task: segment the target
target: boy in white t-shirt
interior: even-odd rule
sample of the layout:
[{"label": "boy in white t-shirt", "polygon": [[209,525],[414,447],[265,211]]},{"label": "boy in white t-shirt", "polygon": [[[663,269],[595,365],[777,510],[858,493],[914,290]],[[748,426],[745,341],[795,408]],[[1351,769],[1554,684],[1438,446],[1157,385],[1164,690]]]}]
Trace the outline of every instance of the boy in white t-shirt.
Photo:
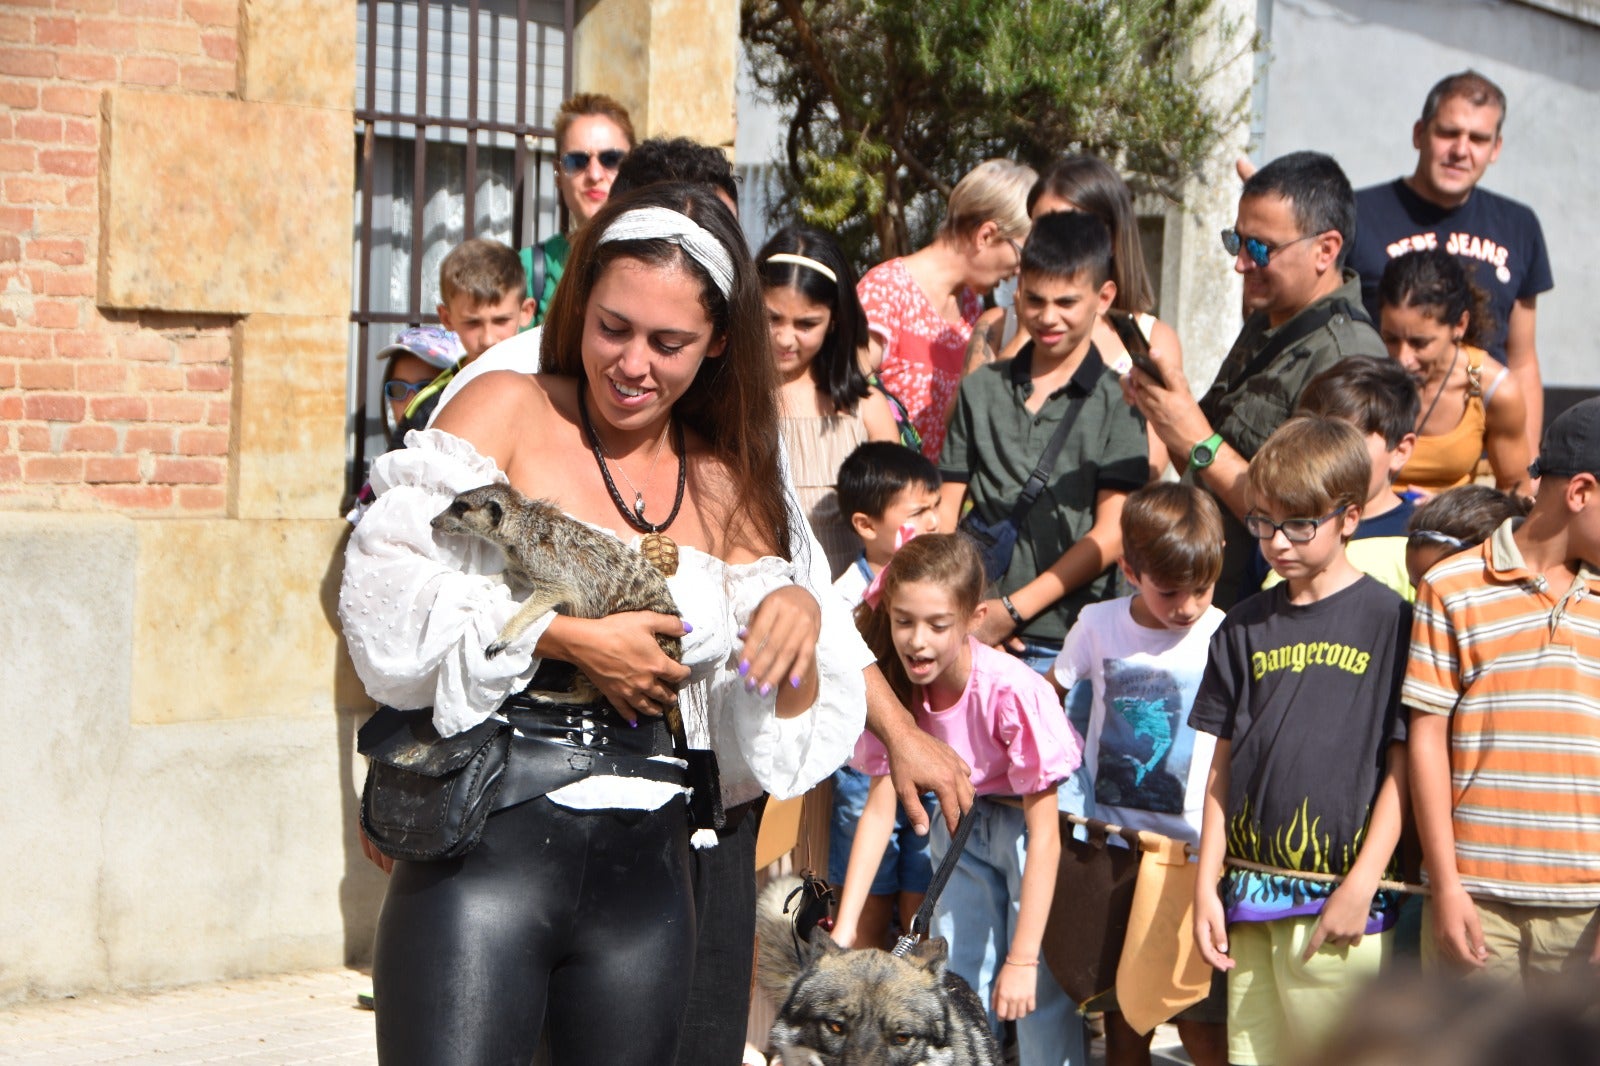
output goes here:
[{"label": "boy in white t-shirt", "polygon": [[[1159,834],[1198,846],[1207,780],[1216,738],[1190,728],[1186,721],[1206,666],[1210,638],[1226,615],[1212,604],[1213,587],[1222,567],[1222,520],[1212,496],[1191,486],[1163,481],[1129,494],[1121,513],[1122,569],[1135,590],[1134,595],[1086,606],[1066,638],[1052,675],[1063,692],[1085,679],[1093,689],[1083,762],[1093,782],[1096,817],[1109,823]],[[1185,1048],[1196,1066],[1226,1063],[1226,982],[1214,980],[1211,995],[1174,1018]],[[1107,1066],[1148,1066],[1150,1038],[1126,1024],[1111,992],[1092,1000],[1088,1008],[1105,1011]]]}]

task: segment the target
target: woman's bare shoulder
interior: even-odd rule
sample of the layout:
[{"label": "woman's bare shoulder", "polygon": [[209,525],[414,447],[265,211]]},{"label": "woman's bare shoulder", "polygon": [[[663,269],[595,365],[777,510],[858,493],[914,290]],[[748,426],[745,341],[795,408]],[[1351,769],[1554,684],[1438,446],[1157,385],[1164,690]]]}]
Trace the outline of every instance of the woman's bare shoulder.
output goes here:
[{"label": "woman's bare shoulder", "polygon": [[467,384],[440,412],[433,426],[472,442],[481,453],[494,459],[505,469],[530,428],[547,424],[551,420],[539,416],[570,408],[575,389],[571,380],[542,375],[532,375],[503,370],[484,373]]}]

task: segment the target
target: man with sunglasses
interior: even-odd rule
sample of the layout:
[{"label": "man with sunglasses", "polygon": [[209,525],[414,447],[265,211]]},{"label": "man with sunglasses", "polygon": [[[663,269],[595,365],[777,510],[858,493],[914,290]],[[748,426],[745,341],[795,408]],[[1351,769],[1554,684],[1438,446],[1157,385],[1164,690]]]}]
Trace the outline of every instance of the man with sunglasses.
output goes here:
[{"label": "man with sunglasses", "polygon": [[1355,201],[1350,183],[1336,162],[1325,154],[1299,151],[1270,162],[1245,181],[1234,226],[1222,232],[1222,246],[1243,278],[1246,321],[1205,397],[1197,402],[1172,354],[1154,348],[1151,354],[1166,384],[1136,369],[1128,377],[1135,401],[1165,445],[1183,478],[1210,490],[1223,506],[1226,543],[1223,572],[1216,586],[1215,602],[1226,609],[1254,590],[1243,586],[1252,566],[1252,542],[1241,522],[1248,509],[1245,477],[1250,459],[1276,428],[1288,419],[1304,386],[1320,372],[1352,354],[1386,357],[1386,349],[1361,307],[1358,277],[1342,265],[1354,233]]}]

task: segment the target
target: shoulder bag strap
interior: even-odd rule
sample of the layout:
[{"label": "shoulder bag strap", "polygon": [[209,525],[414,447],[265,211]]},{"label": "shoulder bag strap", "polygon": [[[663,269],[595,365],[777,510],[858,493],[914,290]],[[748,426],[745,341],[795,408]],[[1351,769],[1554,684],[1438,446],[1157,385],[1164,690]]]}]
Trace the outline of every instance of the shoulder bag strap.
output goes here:
[{"label": "shoulder bag strap", "polygon": [[[1046,484],[1055,466],[1067,436],[1089,398],[1090,393],[1087,391],[1071,398],[1069,404],[1035,468],[1030,475],[1010,515],[1010,521],[1019,526]],[[1101,375],[1106,371],[1102,362]]]},{"label": "shoulder bag strap", "polygon": [[1346,314],[1351,320],[1372,324],[1364,308],[1357,309],[1341,298],[1332,301],[1320,308],[1296,317],[1288,323],[1262,347],[1237,377],[1230,380],[1229,390],[1264,370],[1280,354],[1325,326],[1338,314]]}]

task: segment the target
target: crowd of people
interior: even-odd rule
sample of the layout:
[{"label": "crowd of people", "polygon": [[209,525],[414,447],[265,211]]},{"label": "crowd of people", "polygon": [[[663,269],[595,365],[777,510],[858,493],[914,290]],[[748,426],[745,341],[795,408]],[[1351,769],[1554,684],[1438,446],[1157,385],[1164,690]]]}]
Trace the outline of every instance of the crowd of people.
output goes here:
[{"label": "crowd of people", "polygon": [[[1416,166],[1409,176],[1357,193],[1332,157],[1297,151],[1248,174],[1222,245],[1243,281],[1245,322],[1209,388],[1191,389],[1174,326],[1156,319],[1128,186],[1107,162],[1075,155],[1043,169],[989,159],[955,184],[933,242],[860,275],[827,232],[791,224],[751,257],[737,223],[738,189],[723,153],[685,140],[636,142],[625,109],[596,93],[562,105],[556,162],[568,229],[533,249],[470,239],[441,264],[439,328],[407,329],[382,353],[394,448],[374,461],[348,549],[339,609],[353,660],[373,699],[424,715],[440,745],[496,721],[513,735],[505,776],[521,783],[466,853],[433,862],[373,855],[391,874],[373,964],[381,1062],[530,1062],[543,1043],[554,1063],[741,1063],[749,1001],[757,836],[765,803],[831,787],[828,876],[841,890],[831,935],[844,946],[887,946],[950,857],[932,926],[1023,1066],[1086,1063],[1085,1011],[1103,1015],[1108,1063],[1149,1062],[1148,996],[1109,983],[1071,995],[1052,971],[1051,928],[1076,920],[1056,875],[1075,834],[1188,846],[1182,924],[1194,937],[1143,950],[1202,961],[1167,1010],[1195,1064],[1290,1062],[1340,1034],[1340,1017],[1365,981],[1412,955],[1439,969],[1529,982],[1600,966],[1600,397],[1543,423],[1533,316],[1552,275],[1534,213],[1477,185],[1499,151],[1505,96],[1470,70],[1439,82],[1415,124]],[[430,522],[459,492],[499,481],[670,563],[662,567],[680,614],[545,615],[493,656],[485,651],[520,604],[495,547],[434,532]],[[554,708],[537,695],[575,666],[599,696]],[[553,761],[587,770],[526,788]],[[1013,304],[984,306],[1013,277]]]}]

